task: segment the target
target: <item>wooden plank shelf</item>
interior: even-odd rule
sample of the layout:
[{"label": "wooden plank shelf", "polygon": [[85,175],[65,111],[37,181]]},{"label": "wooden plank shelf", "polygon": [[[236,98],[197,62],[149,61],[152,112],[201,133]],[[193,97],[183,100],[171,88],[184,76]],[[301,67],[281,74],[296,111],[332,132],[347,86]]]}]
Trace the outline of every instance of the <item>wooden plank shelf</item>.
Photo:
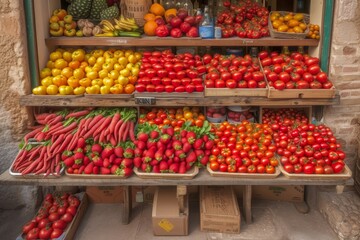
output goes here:
[{"label": "wooden plank shelf", "polygon": [[122,37],[50,37],[45,39],[46,45],[51,46],[130,46],[135,47],[140,46],[157,47],[190,46],[194,47],[201,46],[222,46],[226,47],[243,46],[318,46],[319,42],[318,40],[310,39],[278,39],[269,37],[257,39],[245,39],[236,37],[220,39],[211,39],[189,38],[185,37],[180,39],[168,37],[167,38],[153,37],[130,38]]},{"label": "wooden plank shelf", "polygon": [[47,186],[160,186],[193,185],[353,185],[354,183],[353,177],[346,180],[342,179],[290,179],[282,175],[272,179],[239,178],[227,177],[213,177],[204,169],[200,169],[199,173],[192,179],[147,179],[145,180],[140,178],[135,175],[125,179],[117,179],[111,178],[105,179],[88,178],[84,179],[72,178],[65,175],[55,179],[41,178],[24,178],[11,176],[7,170],[0,177],[0,185],[24,185]]},{"label": "wooden plank shelf", "polygon": [[[303,99],[299,98],[289,99],[270,99],[266,97],[242,97],[238,96],[216,97],[183,98],[156,98],[154,106],[216,106],[290,106],[307,106],[334,105],[339,104],[340,100],[339,94],[334,97],[336,98],[322,99]],[[123,99],[107,98],[106,97],[100,98],[94,98],[80,97],[74,98],[63,96],[56,97],[52,96],[41,96],[25,95],[20,97],[20,106],[42,106],[65,107],[84,107],[88,106],[101,107],[113,107],[120,106],[118,107],[142,106],[141,104],[137,104],[134,98]]]}]

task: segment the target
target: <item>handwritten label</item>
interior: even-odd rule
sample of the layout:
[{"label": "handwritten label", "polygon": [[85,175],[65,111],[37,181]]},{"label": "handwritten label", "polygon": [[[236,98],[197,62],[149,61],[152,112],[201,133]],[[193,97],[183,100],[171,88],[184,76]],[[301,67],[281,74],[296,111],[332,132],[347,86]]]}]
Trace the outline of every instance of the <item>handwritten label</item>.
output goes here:
[{"label": "handwritten label", "polygon": [[127,40],[125,39],[109,39],[108,42],[115,45],[116,44],[127,44]]},{"label": "handwritten label", "polygon": [[136,97],[135,99],[135,103],[139,105],[155,105],[156,103],[156,98],[152,97]]}]

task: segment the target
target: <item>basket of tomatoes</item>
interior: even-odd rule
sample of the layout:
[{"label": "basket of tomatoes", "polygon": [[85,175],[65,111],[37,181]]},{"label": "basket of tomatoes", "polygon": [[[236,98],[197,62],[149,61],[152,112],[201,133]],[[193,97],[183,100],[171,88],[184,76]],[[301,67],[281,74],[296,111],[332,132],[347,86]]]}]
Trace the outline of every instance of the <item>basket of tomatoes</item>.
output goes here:
[{"label": "basket of tomatoes", "polygon": [[269,19],[268,24],[270,35],[271,37],[275,38],[298,39],[305,39],[309,31],[308,25],[310,21],[310,15],[303,13],[297,13],[282,11],[274,11],[269,14]]}]

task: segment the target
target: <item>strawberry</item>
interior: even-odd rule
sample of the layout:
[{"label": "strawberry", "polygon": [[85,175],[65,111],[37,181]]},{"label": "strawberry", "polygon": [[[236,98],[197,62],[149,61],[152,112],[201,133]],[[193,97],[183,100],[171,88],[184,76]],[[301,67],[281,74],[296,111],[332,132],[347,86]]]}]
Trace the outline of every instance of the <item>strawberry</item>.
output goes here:
[{"label": "strawberry", "polygon": [[169,167],[168,162],[164,161],[160,161],[159,165],[160,171],[161,172],[168,172]]},{"label": "strawberry", "polygon": [[187,131],[186,130],[182,130],[180,133],[180,136],[183,138],[185,138],[187,134]]},{"label": "strawberry", "polygon": [[163,155],[164,151],[160,149],[160,150],[157,151],[154,156],[157,161],[161,161],[163,159]]},{"label": "strawberry", "polygon": [[153,166],[158,165],[159,161],[155,159],[154,159],[150,161],[150,165]]},{"label": "strawberry", "polygon": [[159,135],[159,132],[155,130],[154,130],[150,132],[150,138],[154,140],[158,139]]},{"label": "strawberry", "polygon": [[99,144],[94,144],[91,146],[91,150],[92,152],[96,152],[100,154],[102,150],[102,146]]},{"label": "strawberry", "polygon": [[212,140],[208,140],[210,141],[206,141],[205,144],[205,148],[210,150],[211,149],[212,149],[214,145],[214,141]]},{"label": "strawberry", "polygon": [[84,156],[85,157],[84,153],[80,152],[76,152],[74,155],[75,162],[77,160],[83,160]]},{"label": "strawberry", "polygon": [[153,150],[147,150],[144,156],[144,161],[147,162],[151,161],[154,157],[155,153],[155,151]]},{"label": "strawberry", "polygon": [[182,143],[178,140],[176,140],[172,142],[172,146],[175,150],[179,150],[182,149]]},{"label": "strawberry", "polygon": [[85,166],[83,165],[81,166],[80,167],[78,171],[78,174],[82,174],[84,172]]},{"label": "strawberry", "polygon": [[172,163],[169,167],[169,172],[176,173],[180,172],[179,171],[179,164],[177,163]]},{"label": "strawberry", "polygon": [[181,162],[179,168],[179,173],[182,174],[186,173],[187,169],[186,168],[186,163],[185,162]]},{"label": "strawberry", "polygon": [[165,152],[165,156],[170,159],[174,157],[174,149],[166,149]]},{"label": "strawberry", "polygon": [[89,157],[88,156],[84,156],[83,163],[84,166],[87,166],[91,161]]},{"label": "strawberry", "polygon": [[108,158],[104,158],[103,161],[103,167],[108,168],[110,166],[110,162]]},{"label": "strawberry", "polygon": [[103,159],[102,159],[98,156],[94,156],[91,160],[94,162],[95,166],[103,167]]},{"label": "strawberry", "polygon": [[197,157],[194,151],[191,151],[187,156],[186,158],[186,162],[189,163],[193,164],[195,161],[196,163]]},{"label": "strawberry", "polygon": [[134,156],[137,157],[141,157],[143,153],[143,150],[138,148],[135,148],[134,152]]},{"label": "strawberry", "polygon": [[101,167],[100,168],[100,174],[104,174],[107,175],[111,173],[111,170],[109,168]]},{"label": "strawberry", "polygon": [[112,165],[110,169],[111,173],[111,174],[115,174],[119,167],[118,165]]},{"label": "strawberry", "polygon": [[147,146],[146,142],[144,141],[137,141],[136,148],[138,148],[142,150],[146,148]]},{"label": "strawberry", "polygon": [[187,142],[183,144],[182,150],[186,153],[187,153],[192,149],[192,145],[191,147],[190,143]]},{"label": "strawberry", "polygon": [[175,152],[175,156],[180,157],[178,158],[182,159],[186,158],[186,153],[182,150],[176,150]]},{"label": "strawberry", "polygon": [[114,152],[117,157],[123,157],[123,153],[124,151],[122,147],[120,146],[118,146],[114,148]]},{"label": "strawberry", "polygon": [[204,157],[205,154],[203,150],[199,149],[198,149],[194,150],[194,151],[197,157],[197,159],[199,159],[203,157]]},{"label": "strawberry", "polygon": [[140,141],[146,142],[148,139],[148,134],[141,132],[140,131],[137,135],[137,139]]},{"label": "strawberry", "polygon": [[152,171],[154,173],[160,173],[160,170],[159,165],[154,165]]},{"label": "strawberry", "polygon": [[169,127],[167,128],[166,129],[166,133],[171,136],[174,136],[174,128],[173,127]]},{"label": "strawberry", "polygon": [[133,169],[131,168],[124,168],[122,171],[124,176],[127,177],[131,176],[133,172]]},{"label": "strawberry", "polygon": [[115,158],[113,162],[113,164],[118,165],[120,165],[122,161],[122,158]]},{"label": "strawberry", "polygon": [[173,159],[169,159],[167,162],[168,166],[170,166],[173,162],[174,164],[174,160]]},{"label": "strawberry", "polygon": [[186,170],[190,170],[192,166],[194,163],[195,162],[186,162],[185,166],[186,168]]},{"label": "strawberry", "polygon": [[138,168],[140,168],[142,163],[142,161],[141,157],[135,157],[134,160],[134,166]]},{"label": "strawberry", "polygon": [[196,149],[201,149],[203,147],[204,143],[203,139],[201,138],[197,139],[196,139],[193,144],[193,148]]},{"label": "strawberry", "polygon": [[106,145],[101,152],[101,157],[104,158],[109,158],[111,154],[115,153],[114,152],[114,148],[110,145]]},{"label": "strawberry", "polygon": [[63,152],[61,156],[61,160],[63,161],[74,154],[72,153],[74,152],[68,151],[67,150]]},{"label": "strawberry", "polygon": [[130,148],[127,148],[124,152],[124,154],[123,154],[125,158],[133,158],[134,156],[134,150]]},{"label": "strawberry", "polygon": [[71,156],[69,157],[64,160],[63,159],[63,163],[64,163],[66,167],[72,167],[70,166],[74,165],[75,161],[74,156]]},{"label": "strawberry", "polygon": [[182,160],[177,156],[176,155],[173,159],[174,162],[180,162]]},{"label": "strawberry", "polygon": [[80,137],[77,141],[77,148],[84,148],[86,145],[85,139],[82,137]]},{"label": "strawberry", "polygon": [[94,166],[93,169],[93,174],[99,174],[100,170],[99,172],[99,167],[98,166]]},{"label": "strawberry", "polygon": [[163,134],[162,136],[161,134],[160,141],[160,142],[164,144],[165,145],[166,145],[170,142],[171,138],[171,136],[167,134]]},{"label": "strawberry", "polygon": [[191,144],[193,144],[195,142],[196,138],[196,134],[194,132],[190,131],[189,132],[188,131],[186,135],[187,141]]},{"label": "strawberry", "polygon": [[208,135],[206,133],[202,138],[204,142],[208,142],[210,140]]},{"label": "strawberry", "polygon": [[166,148],[166,144],[164,144],[160,141],[159,140],[156,144],[157,149],[165,149]]},{"label": "strawberry", "polygon": [[149,149],[153,148],[154,146],[156,148],[157,143],[155,141],[149,140],[148,140],[146,144],[146,148]]},{"label": "strawberry", "polygon": [[117,156],[113,153],[111,156],[110,154],[109,161],[112,165],[113,164]]},{"label": "strawberry", "polygon": [[210,156],[211,154],[211,150],[207,149],[204,151],[206,156]]},{"label": "strawberry", "polygon": [[93,172],[94,164],[95,163],[91,162],[87,165],[86,166],[84,170],[84,173],[87,174],[92,174]]},{"label": "strawberry", "polygon": [[203,164],[201,165],[206,166],[209,160],[209,156],[204,156],[200,159],[199,160],[200,164]]},{"label": "strawberry", "polygon": [[133,159],[125,158],[124,158],[121,163],[121,166],[128,167],[128,168],[132,168],[133,166]]},{"label": "strawberry", "polygon": [[152,168],[149,164],[144,162],[143,164],[142,162],[141,168],[143,172],[149,172],[147,173],[151,172]]}]

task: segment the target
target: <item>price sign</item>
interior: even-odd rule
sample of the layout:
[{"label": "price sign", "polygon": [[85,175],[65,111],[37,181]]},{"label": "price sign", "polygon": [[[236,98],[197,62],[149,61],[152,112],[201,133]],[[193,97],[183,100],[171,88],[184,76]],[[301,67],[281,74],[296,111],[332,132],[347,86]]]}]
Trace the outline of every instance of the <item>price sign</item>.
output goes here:
[{"label": "price sign", "polygon": [[156,103],[156,98],[154,97],[136,97],[135,99],[135,103],[139,105],[155,105]]}]

